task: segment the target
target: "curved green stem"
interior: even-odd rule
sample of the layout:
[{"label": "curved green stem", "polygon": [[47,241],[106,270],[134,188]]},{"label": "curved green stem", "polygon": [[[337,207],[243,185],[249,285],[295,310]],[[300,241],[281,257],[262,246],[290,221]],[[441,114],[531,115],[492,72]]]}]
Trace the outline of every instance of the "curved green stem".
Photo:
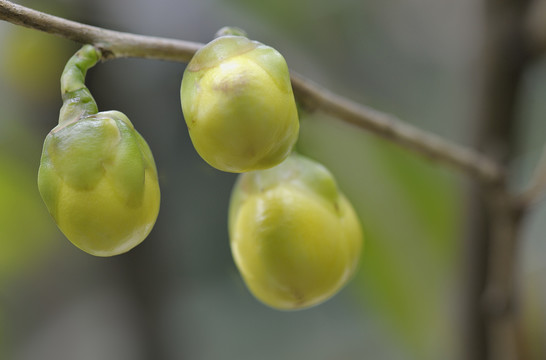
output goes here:
[{"label": "curved green stem", "polygon": [[70,58],[65,67],[61,77],[61,91],[63,102],[59,118],[59,124],[70,123],[88,115],[96,114],[98,110],[97,104],[85,84],[85,78],[87,70],[95,65],[101,57],[100,51],[91,45],[85,45]]}]

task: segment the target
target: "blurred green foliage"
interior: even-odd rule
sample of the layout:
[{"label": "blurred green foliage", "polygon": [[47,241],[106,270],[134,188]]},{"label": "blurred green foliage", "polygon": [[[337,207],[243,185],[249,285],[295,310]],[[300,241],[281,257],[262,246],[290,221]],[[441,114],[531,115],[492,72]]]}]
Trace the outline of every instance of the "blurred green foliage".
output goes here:
[{"label": "blurred green foliage", "polygon": [[70,47],[58,39],[48,34],[18,26],[9,28],[5,37],[3,47],[10,50],[2,53],[2,58],[0,71],[2,78],[13,90],[18,91],[35,100],[46,102],[58,99],[59,93],[59,76],[70,53]]},{"label": "blurred green foliage", "polygon": [[59,72],[63,67],[68,48],[62,46],[63,42],[39,32],[18,27],[0,28],[3,52],[0,58],[0,106],[1,110],[0,115],[0,358],[10,358],[11,341],[15,340],[8,330],[12,328],[4,313],[6,301],[10,298],[7,291],[12,284],[40,269],[44,262],[57,248],[53,239],[59,234],[49,215],[45,210],[36,186],[37,162],[41,149],[42,140],[38,134],[39,128],[33,128],[33,121],[28,121],[25,116],[36,116],[35,110],[58,97]]},{"label": "blurred green foliage", "polygon": [[24,164],[17,159],[9,158],[4,154],[0,154],[0,200],[1,198],[0,208],[0,285],[19,271],[26,269],[37,261],[36,256],[42,254],[53,244],[47,240],[50,240],[54,228],[51,224],[51,219],[44,211],[42,202],[36,190],[35,178],[36,176],[34,168]]},{"label": "blurred green foliage", "polygon": [[[25,161],[24,157],[13,156],[7,151],[0,151],[0,354],[0,358],[8,358],[11,335],[7,331],[11,327],[3,315],[4,309],[1,305],[7,298],[6,289],[22,276],[26,276],[38,270],[45,259],[56,247],[52,241],[53,237],[57,232],[48,213],[44,211],[43,203],[37,191],[35,179],[37,171],[31,162]],[[16,136],[11,132],[3,132],[2,136],[9,135],[13,141]],[[4,148],[0,140],[0,150]]]}]

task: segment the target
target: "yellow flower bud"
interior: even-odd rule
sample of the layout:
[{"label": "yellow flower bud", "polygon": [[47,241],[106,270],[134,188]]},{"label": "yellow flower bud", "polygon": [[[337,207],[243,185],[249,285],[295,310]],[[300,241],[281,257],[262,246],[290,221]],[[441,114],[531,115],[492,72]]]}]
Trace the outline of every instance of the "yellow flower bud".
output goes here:
[{"label": "yellow flower bud", "polygon": [[196,150],[204,160],[217,169],[230,172],[242,172],[269,168],[278,164],[288,156],[298,136],[299,126],[297,111],[289,77],[288,68],[284,59],[275,49],[241,36],[224,36],[214,40],[198,51],[186,68],[181,87],[181,100],[183,112],[190,136]]},{"label": "yellow flower bud", "polygon": [[316,305],[330,298],[344,286],[356,270],[362,246],[362,230],[356,214],[350,203],[339,190],[331,173],[321,165],[302,156],[293,155],[273,169],[250,172],[240,175],[232,194],[229,215],[229,230],[231,250],[236,264],[247,286],[254,296],[271,307],[283,310],[301,309]]},{"label": "yellow flower bud", "polygon": [[38,184],[41,195],[48,209],[60,229],[73,244],[91,254],[99,256],[111,256],[126,252],[143,241],[152,229],[159,211],[160,195],[156,169],[152,154],[147,144],[125,115],[117,111],[109,111],[91,115],[77,121],[61,123],[48,134],[45,141],[38,176]]}]

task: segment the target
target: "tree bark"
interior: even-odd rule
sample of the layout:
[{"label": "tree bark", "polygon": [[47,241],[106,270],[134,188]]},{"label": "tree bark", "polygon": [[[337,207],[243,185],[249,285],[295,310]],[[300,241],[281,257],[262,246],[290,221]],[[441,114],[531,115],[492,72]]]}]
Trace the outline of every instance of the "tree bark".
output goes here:
[{"label": "tree bark", "polygon": [[[520,360],[517,338],[515,288],[515,245],[519,232],[520,212],[510,197],[507,182],[503,180],[496,184],[486,184],[474,181],[469,190],[470,200],[468,210],[468,234],[465,254],[467,261],[464,281],[466,288],[466,325],[464,330],[465,348],[464,359],[475,360]],[[478,116],[476,120],[478,127],[475,140],[476,149],[508,168],[515,147],[518,97],[522,76],[530,58],[530,53],[524,34],[524,24],[528,0],[486,0],[484,12],[484,43],[482,56]]]}]

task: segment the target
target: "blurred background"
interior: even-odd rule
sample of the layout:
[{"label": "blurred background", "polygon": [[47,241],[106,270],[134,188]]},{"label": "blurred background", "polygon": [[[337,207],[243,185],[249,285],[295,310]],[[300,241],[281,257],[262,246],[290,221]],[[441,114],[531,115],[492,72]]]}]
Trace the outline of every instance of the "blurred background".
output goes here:
[{"label": "blurred background", "polygon": [[[57,230],[38,194],[36,179],[43,139],[56,124],[61,104],[59,78],[65,63],[80,45],[0,21],[0,359],[40,360],[308,359],[447,360],[460,358],[462,297],[463,239],[465,220],[465,178],[447,168],[422,159],[365,132],[320,114],[302,114],[298,151],[328,166],[360,216],[365,232],[365,249],[358,274],[340,293],[326,303],[304,311],[279,312],[257,302],[247,290],[231,259],[226,227],[229,195],[236,176],[215,170],[200,159],[191,145],[180,107],[179,88],[185,64],[137,59],[121,59],[97,65],[89,71],[87,83],[101,110],[123,111],[151,146],[158,168],[163,199],[157,224],[147,240],[127,254],[111,258],[96,258],[77,249]],[[253,38],[279,49],[293,70],[349,98],[399,116],[404,121],[464,144],[472,143],[477,64],[481,43],[480,30],[481,2],[470,0],[337,0],[282,0],[272,1],[234,0],[36,0],[17,3],[73,20],[118,30],[208,43],[218,29],[226,25],[242,27]],[[524,325],[535,359],[545,359],[546,309],[546,205],[543,201],[526,220],[519,262]],[[546,61],[538,61],[526,74],[521,101],[514,187],[525,185],[546,138]]]}]

